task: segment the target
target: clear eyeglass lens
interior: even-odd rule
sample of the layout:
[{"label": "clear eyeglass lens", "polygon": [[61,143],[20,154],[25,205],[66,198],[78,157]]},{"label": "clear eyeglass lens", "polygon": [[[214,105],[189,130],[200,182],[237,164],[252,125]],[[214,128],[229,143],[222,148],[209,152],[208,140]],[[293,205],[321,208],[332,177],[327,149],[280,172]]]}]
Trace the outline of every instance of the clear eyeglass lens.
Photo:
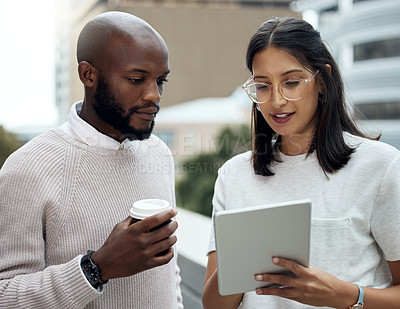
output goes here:
[{"label": "clear eyeglass lens", "polygon": [[290,80],[281,84],[280,86],[281,92],[286,98],[294,100],[299,99],[304,95],[305,89],[305,81],[300,79],[296,79],[298,80]]},{"label": "clear eyeglass lens", "polygon": [[[301,99],[304,94],[305,88],[305,81],[301,79],[296,79],[294,80],[289,80],[279,85],[279,89],[281,94],[287,99],[292,100],[296,100]],[[258,103],[263,103],[269,101],[271,97],[272,86],[265,83],[253,82],[248,85],[247,86],[246,90],[248,94],[252,99]]]},{"label": "clear eyeglass lens", "polygon": [[[306,85],[309,82],[319,73],[319,69],[308,79],[294,79],[281,83],[278,87],[280,93],[285,99],[294,101],[299,100],[304,96]],[[265,83],[257,82],[252,81],[251,77],[242,87],[247,93],[250,98],[256,103],[264,103],[269,101],[271,97],[271,92],[274,86]]]}]

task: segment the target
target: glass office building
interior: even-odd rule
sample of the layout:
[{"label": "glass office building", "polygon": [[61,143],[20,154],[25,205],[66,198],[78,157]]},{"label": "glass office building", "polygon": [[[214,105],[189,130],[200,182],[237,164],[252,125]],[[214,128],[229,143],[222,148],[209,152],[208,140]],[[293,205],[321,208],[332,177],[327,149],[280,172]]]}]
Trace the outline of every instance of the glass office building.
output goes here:
[{"label": "glass office building", "polygon": [[349,102],[353,103],[359,111],[369,119],[367,123],[371,130],[382,132],[382,140],[400,148],[400,88],[399,84],[400,78],[400,1],[396,0],[301,0],[292,3],[292,8],[302,12],[304,18],[318,28],[323,38],[330,47],[341,68],[347,90]]}]

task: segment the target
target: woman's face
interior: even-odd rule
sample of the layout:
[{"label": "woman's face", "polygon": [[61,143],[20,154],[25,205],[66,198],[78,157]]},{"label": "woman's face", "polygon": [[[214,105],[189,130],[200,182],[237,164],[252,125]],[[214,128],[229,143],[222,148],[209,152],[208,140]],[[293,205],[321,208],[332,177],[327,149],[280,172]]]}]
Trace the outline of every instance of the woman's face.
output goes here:
[{"label": "woman's face", "polygon": [[318,78],[314,78],[305,85],[305,92],[301,99],[295,101],[291,101],[284,98],[278,89],[278,85],[289,80],[298,79],[309,79],[316,72],[308,72],[295,57],[280,49],[274,47],[270,47],[254,55],[253,62],[252,61],[254,81],[267,83],[274,87],[271,91],[271,96],[270,100],[258,105],[263,116],[271,128],[282,137],[281,151],[288,155],[296,155],[308,152],[316,125],[317,117],[316,112],[318,101],[318,95],[322,88],[322,84]]}]

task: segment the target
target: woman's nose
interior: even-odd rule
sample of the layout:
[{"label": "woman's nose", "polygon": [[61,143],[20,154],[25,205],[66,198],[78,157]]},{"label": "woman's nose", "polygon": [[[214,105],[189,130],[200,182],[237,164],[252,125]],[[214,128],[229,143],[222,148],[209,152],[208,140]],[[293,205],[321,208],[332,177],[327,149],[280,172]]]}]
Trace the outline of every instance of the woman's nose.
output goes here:
[{"label": "woman's nose", "polygon": [[287,101],[283,96],[280,91],[279,86],[274,86],[276,87],[273,87],[271,95],[270,103],[274,108],[278,109],[287,103]]}]

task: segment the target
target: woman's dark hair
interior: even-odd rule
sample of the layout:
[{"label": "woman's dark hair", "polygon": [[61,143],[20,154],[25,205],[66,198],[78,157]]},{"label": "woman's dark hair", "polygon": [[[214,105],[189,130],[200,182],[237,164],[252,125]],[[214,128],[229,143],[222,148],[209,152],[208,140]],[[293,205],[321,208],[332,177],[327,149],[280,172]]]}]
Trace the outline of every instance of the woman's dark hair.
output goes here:
[{"label": "woman's dark hair", "polygon": [[[348,110],[344,96],[344,87],[338,66],[323,42],[319,33],[310,24],[302,19],[288,18],[275,18],[263,23],[250,40],[246,57],[247,67],[252,73],[252,63],[255,55],[269,47],[274,47],[286,51],[297,59],[310,72],[320,71],[317,76],[323,83],[323,93],[318,99],[316,128],[308,155],[316,151],[318,161],[325,174],[334,173],[347,164],[354,150],[344,142],[343,130],[358,136],[367,137],[357,127],[353,118]],[[260,175],[269,176],[274,174],[270,167],[272,161],[280,162],[277,149],[280,142],[280,136],[273,146],[272,139],[276,134],[265,120],[255,103],[253,103],[252,114],[252,162],[255,173]]]}]

